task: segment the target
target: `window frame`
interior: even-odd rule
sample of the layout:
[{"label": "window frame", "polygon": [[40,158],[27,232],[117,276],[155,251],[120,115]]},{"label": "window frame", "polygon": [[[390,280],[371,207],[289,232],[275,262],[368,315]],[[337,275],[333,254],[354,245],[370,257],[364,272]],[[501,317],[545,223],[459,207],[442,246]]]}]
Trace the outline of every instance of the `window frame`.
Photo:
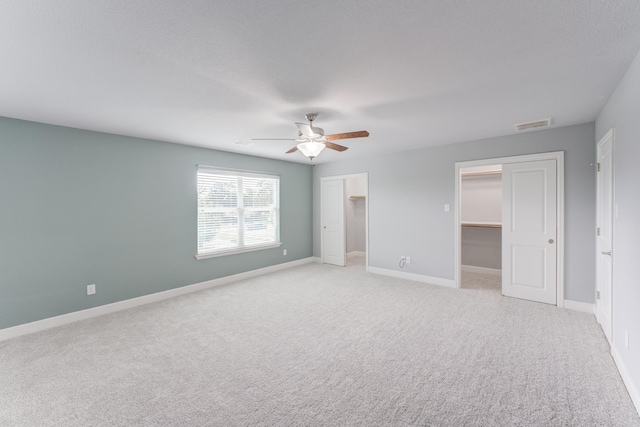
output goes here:
[{"label": "window frame", "polygon": [[[276,248],[282,245],[280,238],[280,175],[272,173],[230,169],[204,165],[196,165],[196,253],[195,258],[200,260],[229,255],[250,252],[267,249]],[[218,208],[232,210],[238,213],[237,219],[238,246],[227,249],[220,249],[212,251],[200,252],[200,213],[201,213],[199,189],[200,189],[200,173],[214,175],[224,175],[236,178],[238,179],[238,185],[236,189],[236,206],[232,208]],[[276,180],[275,197],[275,207],[268,210],[274,212],[275,230],[275,241],[262,244],[245,246],[244,241],[245,230],[244,228],[245,212],[252,211],[267,210],[253,207],[249,208],[244,207],[243,186],[243,178],[262,178]]]}]

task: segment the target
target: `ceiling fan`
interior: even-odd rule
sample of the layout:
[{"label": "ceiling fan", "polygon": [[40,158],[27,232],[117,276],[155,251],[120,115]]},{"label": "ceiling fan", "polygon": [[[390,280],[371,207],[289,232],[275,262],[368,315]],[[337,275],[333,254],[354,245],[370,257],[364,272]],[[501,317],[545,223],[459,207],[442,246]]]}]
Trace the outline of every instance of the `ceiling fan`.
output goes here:
[{"label": "ceiling fan", "polygon": [[341,152],[347,150],[348,147],[331,142],[331,141],[354,138],[369,137],[369,131],[359,131],[342,133],[338,134],[324,135],[324,129],[313,126],[313,121],[317,118],[317,113],[309,113],[304,116],[310,123],[294,123],[298,128],[298,139],[288,138],[255,138],[251,140],[287,140],[296,141],[298,144],[286,152],[287,154],[299,151],[311,160],[318,156],[323,149],[327,148]]}]

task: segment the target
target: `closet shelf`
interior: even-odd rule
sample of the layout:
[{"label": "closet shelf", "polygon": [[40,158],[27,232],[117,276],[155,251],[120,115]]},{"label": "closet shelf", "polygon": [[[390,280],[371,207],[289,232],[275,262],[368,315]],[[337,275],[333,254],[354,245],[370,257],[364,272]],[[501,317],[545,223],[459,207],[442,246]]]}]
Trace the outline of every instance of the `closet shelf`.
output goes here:
[{"label": "closet shelf", "polygon": [[480,222],[470,221],[466,221],[461,223],[462,228],[463,227],[472,227],[493,228],[501,228],[502,226],[503,225],[499,222]]},{"label": "closet shelf", "polygon": [[366,196],[362,195],[353,195],[348,197],[350,198],[348,199],[352,200],[365,199]]},{"label": "closet shelf", "polygon": [[462,178],[463,177],[472,177],[476,176],[495,175],[500,175],[502,174],[502,170],[492,170],[490,171],[475,172],[461,173]]}]

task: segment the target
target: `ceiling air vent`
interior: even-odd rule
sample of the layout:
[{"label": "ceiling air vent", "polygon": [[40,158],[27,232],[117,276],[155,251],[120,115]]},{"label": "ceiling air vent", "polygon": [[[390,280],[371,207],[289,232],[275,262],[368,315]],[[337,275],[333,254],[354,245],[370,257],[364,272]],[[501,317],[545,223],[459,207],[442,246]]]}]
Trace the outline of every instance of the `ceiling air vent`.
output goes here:
[{"label": "ceiling air vent", "polygon": [[518,131],[522,131],[532,129],[544,127],[547,127],[551,125],[551,120],[550,118],[548,119],[540,120],[536,121],[518,124],[514,125]]}]

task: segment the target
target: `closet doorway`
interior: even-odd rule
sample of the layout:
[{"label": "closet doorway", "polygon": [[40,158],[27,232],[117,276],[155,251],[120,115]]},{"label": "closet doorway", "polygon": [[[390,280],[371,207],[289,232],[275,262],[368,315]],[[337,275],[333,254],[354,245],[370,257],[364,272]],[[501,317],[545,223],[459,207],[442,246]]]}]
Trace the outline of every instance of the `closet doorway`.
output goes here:
[{"label": "closet doorway", "polygon": [[351,266],[356,265],[368,267],[368,173],[363,173],[356,174],[326,177],[321,178],[321,257],[323,263],[341,266]]},{"label": "closet doorway", "polygon": [[471,288],[494,289],[501,292],[502,262],[502,164],[482,166],[468,167],[460,169],[460,205],[461,261],[461,280],[460,287],[465,288]]},{"label": "closet doorway", "polygon": [[456,163],[456,199],[455,204],[456,234],[456,284],[458,288],[464,287],[463,278],[465,274],[480,274],[486,277],[501,275],[501,280],[493,282],[493,286],[507,296],[555,305],[562,307],[564,296],[563,268],[564,264],[564,152],[554,152]]}]

